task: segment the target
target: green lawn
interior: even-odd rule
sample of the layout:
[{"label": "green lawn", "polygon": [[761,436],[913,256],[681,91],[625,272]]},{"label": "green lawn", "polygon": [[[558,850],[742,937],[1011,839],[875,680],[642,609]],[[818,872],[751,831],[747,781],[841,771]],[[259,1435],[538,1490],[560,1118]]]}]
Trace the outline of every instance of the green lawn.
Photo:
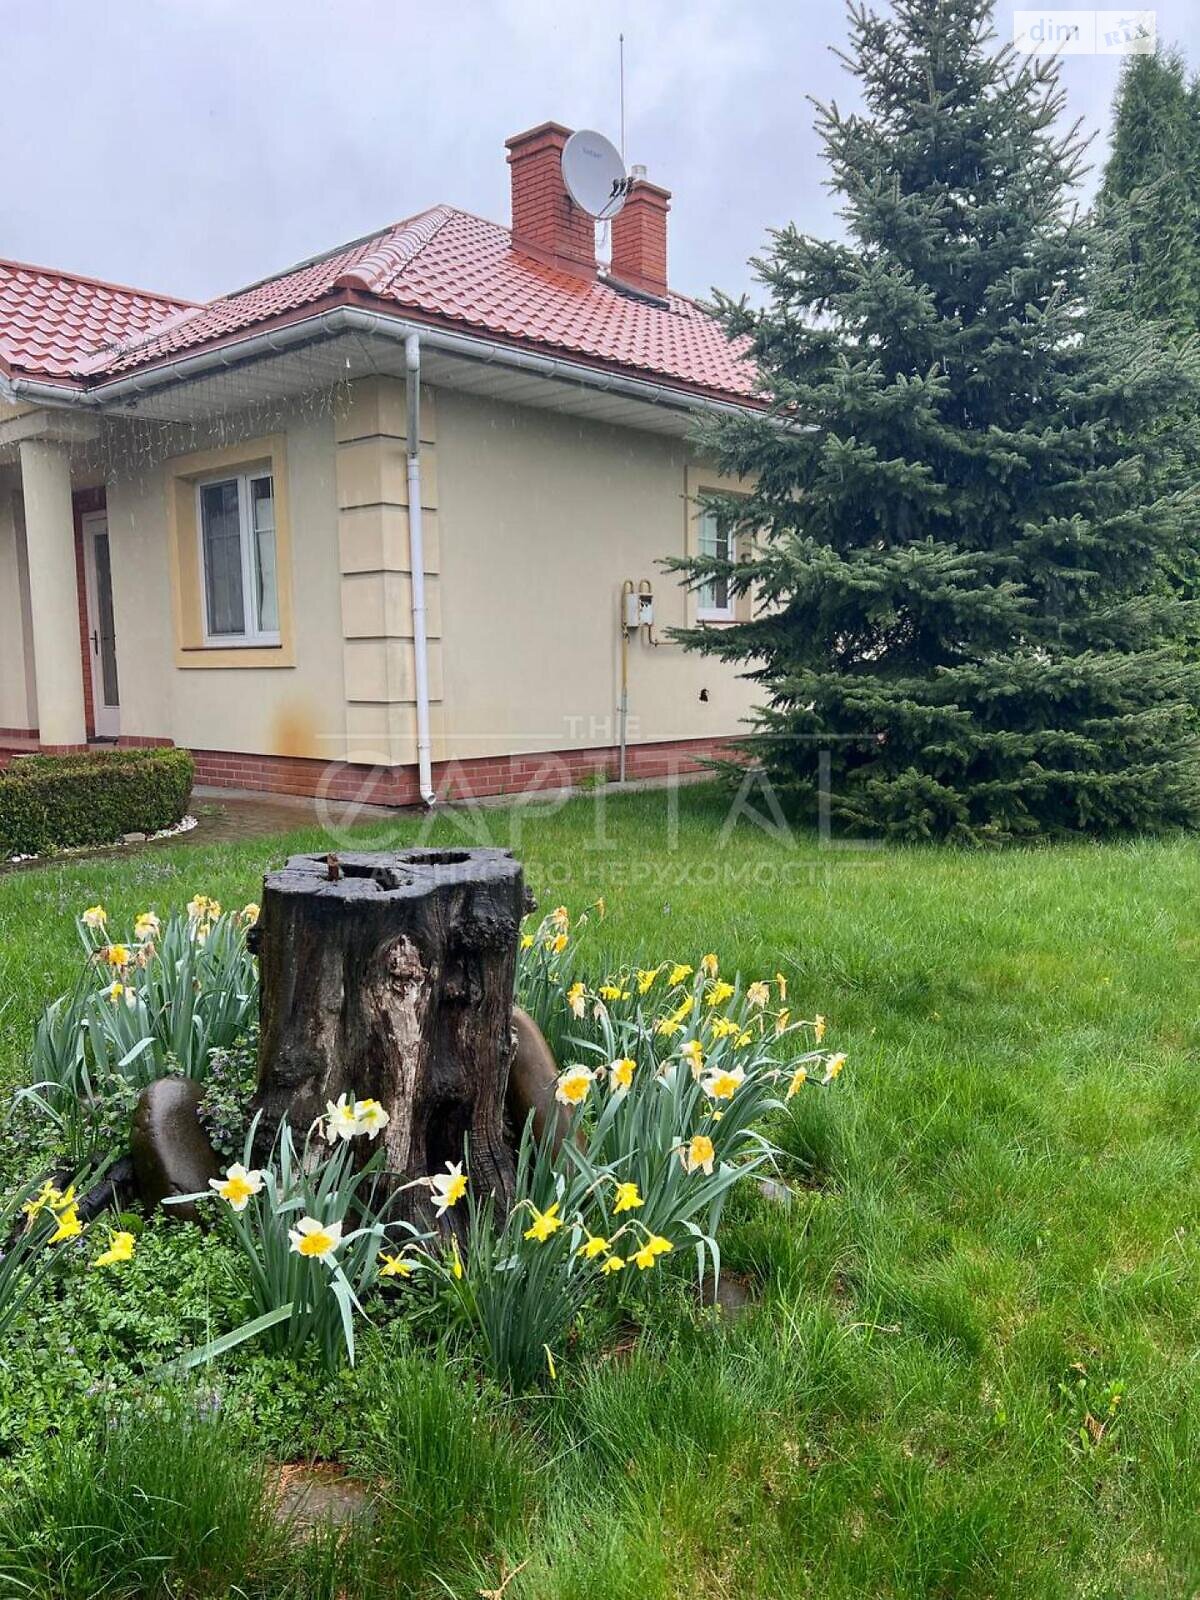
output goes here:
[{"label": "green lawn", "polygon": [[[693,960],[709,948],[751,977],[786,974],[798,1011],[830,1018],[829,1045],[850,1055],[836,1090],[804,1096],[776,1130],[806,1185],[790,1208],[754,1196],[733,1206],[723,1240],[726,1265],[761,1285],[758,1307],[732,1326],[694,1313],[681,1290],[634,1350],[568,1363],[545,1395],[519,1404],[481,1403],[465,1367],[431,1377],[400,1356],[391,1382],[383,1337],[347,1384],[331,1449],[395,1486],[372,1536],[390,1556],[352,1584],[338,1552],[317,1545],[300,1561],[244,1536],[238,1588],[206,1562],[159,1577],[165,1594],[477,1594],[527,1560],[504,1600],[647,1600],[676,1595],[760,1597],[1009,1596],[1184,1597],[1200,1593],[1200,1248],[1200,1140],[1197,1083],[1200,844],[1176,841],[966,855],[928,850],[822,850],[812,837],[786,843],[744,825],[724,838],[719,797],[690,789],[673,823],[659,794],[607,800],[600,824],[590,798],[556,811],[486,811],[478,821],[494,842],[516,845],[543,905],[608,902],[594,937],[606,957]],[[256,897],[262,869],[319,839],[313,834],[220,848],[174,847],[0,877],[0,1082],[20,1082],[28,1033],[44,1000],[65,985],[78,958],[72,916],[101,899],[118,925],[148,904],[162,910],[202,890],[231,905]],[[20,1386],[0,1387],[0,1433],[22,1484],[22,1449],[54,1416],[20,1417]],[[266,1448],[282,1454],[296,1420],[283,1404],[248,1410]],[[103,1312],[115,1372],[131,1369],[128,1320]],[[179,1564],[176,1517],[141,1535]],[[145,1263],[171,1259],[163,1228],[151,1230]],[[415,838],[415,820],[372,835],[375,845]],[[21,1533],[0,1511],[0,1567]],[[433,838],[463,839],[454,818],[441,818]],[[113,1495],[146,1488],[126,1466]],[[238,1431],[236,1380],[222,1426]],[[38,1514],[18,1497],[13,1518]]]}]

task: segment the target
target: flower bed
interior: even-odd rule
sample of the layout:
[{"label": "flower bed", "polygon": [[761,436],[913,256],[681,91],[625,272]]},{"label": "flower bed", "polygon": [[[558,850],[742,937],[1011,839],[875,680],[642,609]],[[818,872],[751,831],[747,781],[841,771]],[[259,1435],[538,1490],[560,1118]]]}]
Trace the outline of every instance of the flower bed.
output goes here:
[{"label": "flower bed", "polygon": [[43,854],[56,849],[113,844],[130,832],[151,833],[177,825],[186,813],[194,776],[194,762],[189,752],[180,749],[130,750],[76,755],[22,757],[0,773],[0,858]]}]

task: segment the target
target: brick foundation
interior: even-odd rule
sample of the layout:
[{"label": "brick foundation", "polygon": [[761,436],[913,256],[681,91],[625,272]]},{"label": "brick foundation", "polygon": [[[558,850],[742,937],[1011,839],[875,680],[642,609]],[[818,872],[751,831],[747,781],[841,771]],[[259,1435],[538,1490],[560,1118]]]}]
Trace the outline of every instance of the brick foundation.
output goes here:
[{"label": "brick foundation", "polygon": [[[193,750],[197,784],[303,797],[320,796],[334,800],[386,806],[416,805],[420,800],[416,766],[393,768],[231,752]],[[433,786],[439,798],[453,800],[553,790],[602,777],[615,781],[620,754],[616,746],[488,757],[433,764]],[[627,748],[626,774],[630,780],[660,780],[700,771],[706,761],[732,752],[729,739],[696,739],[634,745]]]}]

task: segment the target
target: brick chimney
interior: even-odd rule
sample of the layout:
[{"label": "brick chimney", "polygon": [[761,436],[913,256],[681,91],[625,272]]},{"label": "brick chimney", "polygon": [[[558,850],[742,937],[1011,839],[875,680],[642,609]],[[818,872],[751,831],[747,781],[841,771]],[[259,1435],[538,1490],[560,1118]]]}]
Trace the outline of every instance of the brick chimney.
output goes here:
[{"label": "brick chimney", "polygon": [[571,201],[562,178],[561,154],[572,130],[554,122],[547,122],[506,140],[511,174],[512,243],[515,249],[551,266],[583,276],[595,276],[595,220]]},{"label": "brick chimney", "polygon": [[667,292],[667,218],[671,197],[669,192],[647,181],[644,177],[635,175],[625,205],[611,223],[611,253],[610,276],[631,287],[656,296],[665,296]]}]

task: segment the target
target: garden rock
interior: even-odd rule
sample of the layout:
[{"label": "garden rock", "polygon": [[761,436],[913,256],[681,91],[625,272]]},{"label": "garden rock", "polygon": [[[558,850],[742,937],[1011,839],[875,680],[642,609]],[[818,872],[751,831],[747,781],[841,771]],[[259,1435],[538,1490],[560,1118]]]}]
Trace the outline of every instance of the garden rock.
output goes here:
[{"label": "garden rock", "polygon": [[[207,1191],[209,1179],[220,1175],[221,1163],[197,1114],[204,1091],[198,1080],[173,1075],[153,1082],[142,1092],[134,1113],[131,1134],[131,1155],[139,1193],[147,1208],[157,1207],[169,1196]],[[191,1222],[200,1220],[194,1204],[164,1206],[165,1213]]]}]

